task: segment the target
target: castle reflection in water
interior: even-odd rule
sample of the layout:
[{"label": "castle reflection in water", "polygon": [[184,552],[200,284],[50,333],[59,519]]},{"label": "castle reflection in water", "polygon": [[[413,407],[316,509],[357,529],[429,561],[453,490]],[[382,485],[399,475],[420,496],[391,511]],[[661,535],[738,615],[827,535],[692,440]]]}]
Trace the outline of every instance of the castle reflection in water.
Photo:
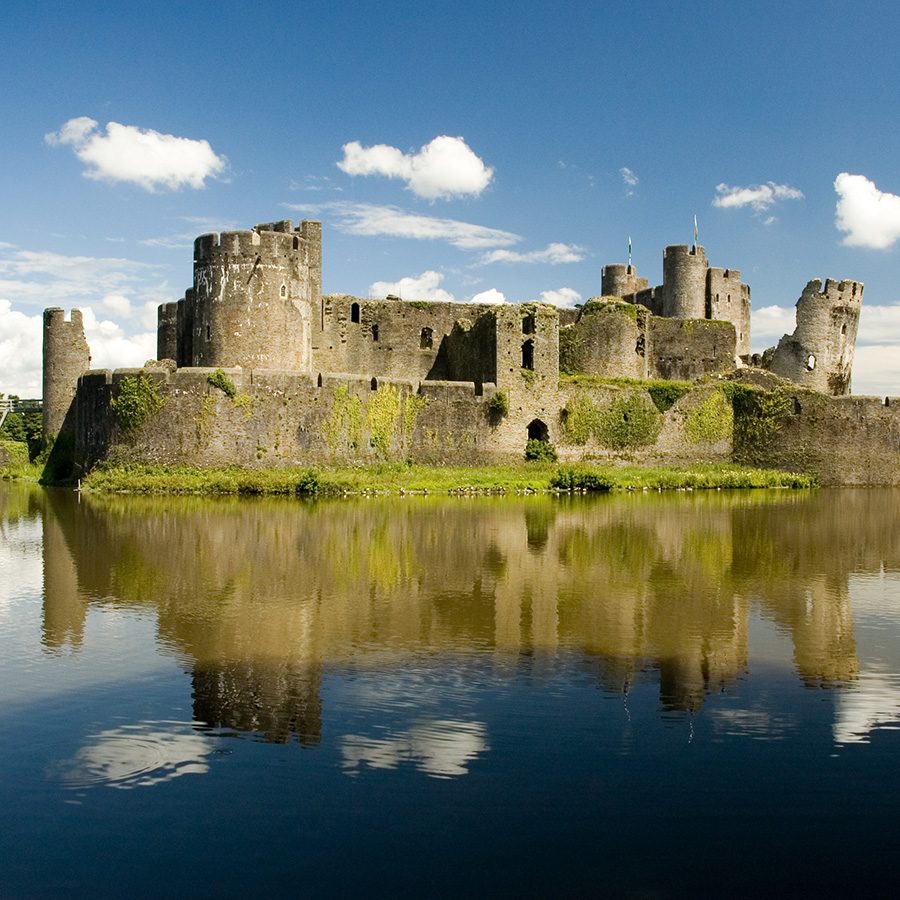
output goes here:
[{"label": "castle reflection in water", "polygon": [[408,498],[309,503],[281,500],[92,498],[57,492],[29,495],[43,521],[44,571],[43,646],[50,651],[81,648],[90,607],[138,607],[154,612],[162,652],[175,654],[192,676],[194,720],[278,740],[317,744],[323,727],[322,678],[331,669],[401,668],[411,655],[447,658],[476,654],[492,666],[575,656],[605,691],[628,692],[634,684],[657,680],[663,709],[698,710],[708,692],[723,690],[747,671],[751,609],[791,638],[797,675],[809,686],[847,684],[859,671],[848,583],[852,573],[881,571],[900,565],[900,531],[892,492],[846,491],[840,495],[774,492],[585,498],[459,499]]}]

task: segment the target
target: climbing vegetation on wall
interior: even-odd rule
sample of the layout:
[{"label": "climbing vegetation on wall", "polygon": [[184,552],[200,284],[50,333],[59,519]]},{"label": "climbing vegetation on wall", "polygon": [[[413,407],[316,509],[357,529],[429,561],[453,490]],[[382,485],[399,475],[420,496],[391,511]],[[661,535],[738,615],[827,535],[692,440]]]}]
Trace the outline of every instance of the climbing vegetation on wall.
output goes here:
[{"label": "climbing vegetation on wall", "polygon": [[685,422],[685,436],[690,443],[713,443],[732,437],[734,422],[734,414],[732,405],[721,390],[715,389],[688,413]]},{"label": "climbing vegetation on wall", "polygon": [[358,396],[350,396],[348,385],[341,385],[335,390],[332,409],[329,415],[322,424],[322,433],[332,453],[337,452],[345,442],[347,449],[354,450],[359,448],[362,432],[361,401]]},{"label": "climbing vegetation on wall", "polygon": [[596,433],[599,442],[608,448],[617,450],[632,449],[652,444],[659,434],[663,419],[644,391],[637,391],[615,397],[609,405],[600,412]]},{"label": "climbing vegetation on wall", "polygon": [[136,376],[126,376],[119,382],[116,396],[112,398],[111,404],[118,426],[126,433],[133,433],[151,416],[160,410],[166,401],[161,397],[155,384],[144,373]]},{"label": "climbing vegetation on wall", "polygon": [[569,400],[562,412],[561,421],[563,433],[569,443],[577,445],[584,445],[598,428],[600,418],[598,409],[591,399],[582,393]]},{"label": "climbing vegetation on wall", "polygon": [[790,394],[783,390],[764,390],[744,384],[728,382],[722,388],[732,405],[734,418],[734,459],[739,462],[753,463],[764,456],[770,442],[780,429],[784,417],[789,413],[791,406]]}]

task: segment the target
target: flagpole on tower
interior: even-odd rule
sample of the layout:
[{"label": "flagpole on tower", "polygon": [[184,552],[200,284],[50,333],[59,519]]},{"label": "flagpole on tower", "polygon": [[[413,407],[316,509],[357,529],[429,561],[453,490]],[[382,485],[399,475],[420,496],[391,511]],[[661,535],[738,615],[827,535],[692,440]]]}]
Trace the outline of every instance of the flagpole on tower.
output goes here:
[{"label": "flagpole on tower", "polygon": [[628,266],[630,270],[632,263],[632,240],[630,236],[628,238]]},{"label": "flagpole on tower", "polygon": [[698,222],[696,214],[694,214],[694,247],[696,248],[699,244],[699,235]]}]

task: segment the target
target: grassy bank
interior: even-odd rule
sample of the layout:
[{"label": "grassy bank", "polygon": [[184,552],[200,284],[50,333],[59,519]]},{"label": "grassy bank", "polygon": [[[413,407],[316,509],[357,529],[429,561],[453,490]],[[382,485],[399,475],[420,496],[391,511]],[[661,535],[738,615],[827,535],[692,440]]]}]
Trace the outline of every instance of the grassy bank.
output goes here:
[{"label": "grassy bank", "polygon": [[31,480],[36,481],[41,477],[42,465],[29,461],[29,449],[27,443],[15,441],[0,440],[0,479],[11,480]]},{"label": "grassy bank", "polygon": [[470,468],[389,465],[360,468],[295,468],[250,470],[238,468],[206,469],[183,466],[101,466],[82,480],[83,490],[97,492],[200,494],[292,494],[314,496],[338,496],[347,494],[458,493],[509,493],[559,491],[626,491],[732,488],[811,487],[815,482],[812,476],[727,465],[701,465],[686,467],[625,467],[582,464],[572,466],[549,463],[524,463]]}]

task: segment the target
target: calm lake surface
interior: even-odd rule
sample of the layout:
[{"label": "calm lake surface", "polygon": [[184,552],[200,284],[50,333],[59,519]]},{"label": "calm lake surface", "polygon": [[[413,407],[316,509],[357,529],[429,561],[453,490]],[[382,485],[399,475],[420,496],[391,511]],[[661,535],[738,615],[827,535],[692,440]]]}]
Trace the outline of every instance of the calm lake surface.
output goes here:
[{"label": "calm lake surface", "polygon": [[862,893],[895,895],[900,801],[900,493],[891,490],[771,491],[561,498],[407,498],[331,501],[96,498],[0,482],[0,896],[257,896],[283,891],[302,896],[516,895],[682,896]]}]

